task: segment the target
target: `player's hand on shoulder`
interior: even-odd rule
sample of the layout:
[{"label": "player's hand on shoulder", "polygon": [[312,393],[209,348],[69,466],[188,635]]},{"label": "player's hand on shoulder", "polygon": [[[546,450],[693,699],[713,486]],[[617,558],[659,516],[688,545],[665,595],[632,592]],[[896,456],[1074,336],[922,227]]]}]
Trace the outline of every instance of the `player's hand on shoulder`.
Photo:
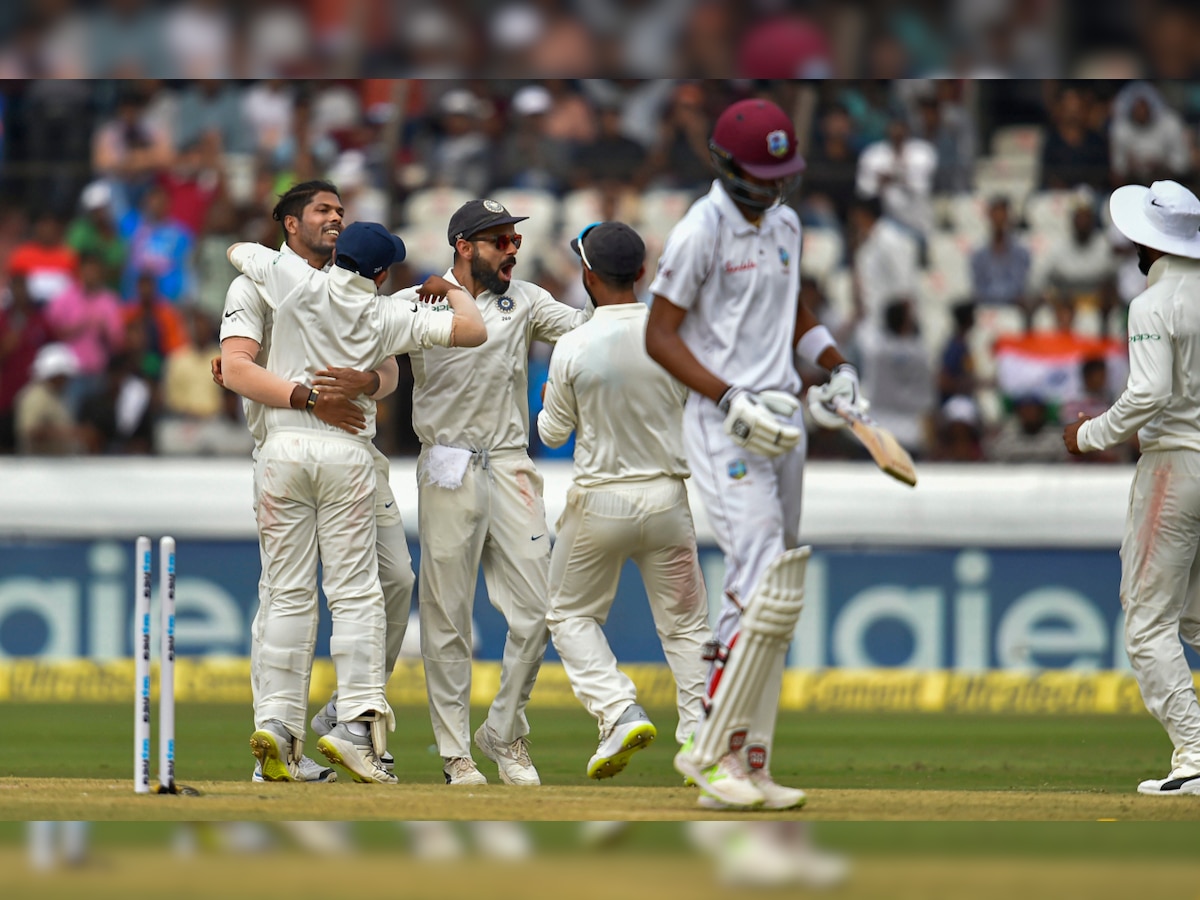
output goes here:
[{"label": "player's hand on shoulder", "polygon": [[438,275],[430,275],[418,289],[418,300],[427,304],[446,297],[449,292],[459,286],[452,283],[442,276]]},{"label": "player's hand on shoulder", "polygon": [[776,391],[765,392],[767,397],[736,386],[728,389],[717,404],[725,414],[724,429],[734,442],[750,451],[769,457],[779,456],[793,449],[799,444],[801,433],[799,429],[781,420],[779,416],[794,414],[799,402],[792,404],[783,399],[792,396]]},{"label": "player's hand on shoulder", "polygon": [[870,405],[861,395],[857,370],[850,363],[843,363],[832,370],[829,382],[810,388],[807,395],[809,411],[819,426],[828,429],[837,429],[845,427],[846,421],[837,413],[837,405],[843,404],[850,409],[865,412]]}]

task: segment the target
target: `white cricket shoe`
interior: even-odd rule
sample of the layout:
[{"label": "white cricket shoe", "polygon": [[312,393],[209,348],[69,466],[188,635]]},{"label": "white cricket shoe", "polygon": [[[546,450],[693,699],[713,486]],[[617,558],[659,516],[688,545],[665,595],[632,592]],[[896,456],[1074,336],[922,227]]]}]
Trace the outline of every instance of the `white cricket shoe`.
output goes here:
[{"label": "white cricket shoe", "polygon": [[765,769],[750,769],[750,779],[765,797],[762,808],[769,810],[785,810],[803,807],[807,799],[806,794],[803,790],[779,785],[772,778],[769,771]]},{"label": "white cricket shoe", "polygon": [[626,708],[606,737],[601,740],[595,753],[588,762],[587,777],[598,780],[615,776],[625,768],[634,754],[650,745],[656,737],[657,731],[642,707],[635,703]]},{"label": "white cricket shoe", "polygon": [[395,775],[387,771],[382,764],[369,735],[356,735],[344,724],[339,723],[327,734],[321,737],[317,743],[317,748],[330,762],[345,768],[356,782],[363,783],[396,784],[398,780]]},{"label": "white cricket shoe", "polygon": [[[335,770],[321,765],[314,760],[306,756],[301,756],[297,766],[298,776],[296,780],[305,782],[332,783],[337,782],[337,774]],[[261,763],[256,761],[255,768],[251,780],[256,783],[261,783],[267,780],[263,777]]]},{"label": "white cricket shoe", "polygon": [[487,758],[497,763],[501,780],[507,784],[521,786],[540,786],[540,777],[530,758],[528,738],[522,736],[507,744],[502,743],[494,734],[485,722],[474,734],[474,742]]},{"label": "white cricket shoe", "polygon": [[301,780],[297,762],[292,754],[293,738],[280,721],[270,720],[252,734],[249,743],[251,750],[257,761],[256,768],[266,782],[292,782]]},{"label": "white cricket shoe", "polygon": [[1193,796],[1200,796],[1200,774],[1162,779],[1153,779],[1142,781],[1138,786],[1137,790],[1139,794],[1164,797]]},{"label": "white cricket shoe", "polygon": [[714,765],[702,769],[692,753],[681,750],[674,758],[675,769],[686,778],[691,778],[701,790],[701,800],[705,796],[713,798],[731,809],[759,809],[767,798],[751,780],[748,772],[738,753],[734,751],[728,752]]},{"label": "white cricket shoe", "polygon": [[471,757],[455,757],[453,758],[444,758],[443,771],[447,785],[487,785],[487,779],[479,770]]},{"label": "white cricket shoe", "polygon": [[[336,701],[337,695],[336,690],[332,695],[330,701],[315,714],[310,721],[311,728],[318,738],[328,735],[337,723],[336,712]],[[394,774],[395,763],[393,755],[387,751],[379,755],[381,763],[388,772]],[[304,760],[302,759],[301,764],[303,773]]]}]

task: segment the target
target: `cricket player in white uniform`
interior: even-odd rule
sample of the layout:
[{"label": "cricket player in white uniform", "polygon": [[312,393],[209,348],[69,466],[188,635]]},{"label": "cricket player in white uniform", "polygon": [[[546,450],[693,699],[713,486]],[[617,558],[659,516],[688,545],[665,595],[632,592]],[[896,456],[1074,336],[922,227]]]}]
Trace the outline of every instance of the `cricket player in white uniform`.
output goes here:
[{"label": "cricket player in white uniform", "polygon": [[[372,443],[369,447],[375,462],[377,477],[376,507],[378,568],[387,621],[385,669],[390,674],[399,655],[409,620],[415,578],[405,530],[389,481],[389,461]],[[336,186],[323,180],[298,183],[282,195],[272,215],[282,226],[285,242],[280,252],[298,254],[316,269],[328,270],[336,240],[343,227],[343,209]],[[352,399],[363,393],[378,401],[396,390],[399,372],[394,358],[389,357],[373,373],[344,369],[318,374],[319,395],[312,413],[325,422],[356,433],[365,425],[365,416]],[[270,352],[273,311],[261,288],[245,275],[239,275],[228,288],[221,328],[221,343],[264,369]],[[257,696],[258,675],[257,655],[262,617],[271,597],[266,580],[268,565],[260,542],[259,605],[251,626],[251,696]],[[256,447],[251,457],[256,461],[266,433],[263,404],[243,397],[243,411]],[[298,765],[299,781],[336,781],[336,772],[302,755]],[[336,722],[336,694],[312,720],[312,727],[318,738],[328,733]],[[307,397],[307,391],[281,381],[275,392],[278,404],[285,405],[294,399],[301,404]],[[224,386],[220,357],[214,360],[214,379]],[[391,753],[384,753],[381,760],[389,771],[395,766]],[[274,774],[287,781],[293,778],[287,768],[278,768]],[[264,780],[260,762],[255,764],[254,781]],[[254,481],[254,508],[257,515],[258,483]]]},{"label": "cricket player in white uniform", "polygon": [[606,222],[587,227],[570,245],[581,258],[583,286],[597,308],[592,320],[560,338],[553,355],[537,428],[544,443],[557,448],[576,432],[574,477],[551,556],[549,625],[553,640],[575,694],[599,724],[600,742],[586,769],[590,778],[608,778],[623,770],[633,755],[656,738],[657,731],[638,701],[634,684],[620,669],[603,632],[624,563],[632,558],[642,574],[657,632],[676,683],[678,716],[677,741],[682,744],[696,727],[703,713],[705,673],[703,649],[712,636],[707,622],[707,600],[685,484],[689,471],[683,448],[682,415],[686,390],[645,354],[647,307],[639,302],[632,288],[644,273],[645,244],[633,229],[621,222]]},{"label": "cricket player in white uniform", "polygon": [[553,342],[591,316],[591,309],[571,309],[534,284],[511,278],[521,238],[512,227],[522,220],[494,200],[473,200],[463,205],[450,219],[447,238],[456,253],[446,279],[467,289],[487,324],[488,342],[479,350],[429,348],[410,353],[414,375],[413,425],[423,447],[418,460],[419,531],[421,544],[419,580],[421,643],[433,727],[447,785],[486,784],[470,754],[470,703],[472,660],[472,608],[481,561],[490,602],[504,617],[508,626],[498,691],[485,721],[475,733],[475,744],[497,765],[503,783],[535,786],[541,782],[528,753],[526,707],[549,637],[546,620],[550,542],[545,520],[542,479],[528,455],[528,353],[531,340]]},{"label": "cricket player in white uniform", "polygon": [[[725,557],[724,601],[711,650],[710,716],[676,759],[678,769],[701,786],[705,806],[791,808],[805,803],[803,791],[778,786],[770,776],[769,762],[787,644],[800,612],[807,549],[797,550],[805,447],[796,356],[833,371],[828,385],[810,391],[819,423],[837,427],[841,422],[829,406],[837,396],[858,405],[858,374],[843,358],[830,334],[799,301],[801,234],[797,214],[780,202],[797,183],[805,163],[797,152],[793,122],[776,104],[756,99],[736,102],[719,117],[709,146],[719,177],[669,234],[651,290],[654,299],[645,336],[649,355],[691,390],[683,418],[688,461]],[[751,647],[766,650],[732,649],[744,616],[758,604]],[[751,670],[745,683],[728,684],[739,655]]]},{"label": "cricket player in white uniform", "polygon": [[1138,185],[1122,186],[1110,196],[1110,211],[1114,226],[1137,246],[1139,269],[1148,276],[1146,290],[1130,301],[1128,322],[1130,372],[1125,390],[1103,415],[1067,424],[1063,438],[1071,454],[1099,451],[1122,444],[1137,434],[1141,452],[1133,482],[1121,551],[1122,573],[1120,588],[1126,650],[1147,709],[1162,723],[1174,746],[1167,778],[1144,780],[1137,787],[1140,794],[1165,797],[1200,794],[1200,708],[1180,637],[1200,653],[1200,199],[1174,181],[1159,181],[1148,188]]},{"label": "cricket player in white uniform", "polygon": [[[376,562],[375,466],[367,447],[374,434],[374,401],[360,399],[367,426],[358,435],[330,426],[308,414],[319,398],[312,381],[323,364],[371,371],[386,357],[421,346],[476,346],[487,338],[482,320],[467,296],[438,278],[427,283],[424,293],[449,294],[450,312],[376,296],[390,266],[404,258],[403,242],[376,223],[353,223],[338,236],[331,272],[318,272],[301,259],[251,243],[231,246],[230,262],[260,285],[275,310],[268,370],[279,378],[311,386],[300,409],[267,408],[267,434],[258,459],[260,534],[268,555],[271,604],[261,626],[260,678],[251,746],[264,769],[294,765],[305,728],[308,688],[317,623],[316,598],[312,590],[319,562],[333,623],[330,645],[338,682],[337,723],[317,744],[329,760],[345,767],[356,781],[393,784],[397,778],[383,767],[379,755],[386,750],[385,729],[394,729],[394,717],[385,697],[385,615]],[[266,403],[273,387],[255,367],[226,365],[225,380],[240,393]]]}]

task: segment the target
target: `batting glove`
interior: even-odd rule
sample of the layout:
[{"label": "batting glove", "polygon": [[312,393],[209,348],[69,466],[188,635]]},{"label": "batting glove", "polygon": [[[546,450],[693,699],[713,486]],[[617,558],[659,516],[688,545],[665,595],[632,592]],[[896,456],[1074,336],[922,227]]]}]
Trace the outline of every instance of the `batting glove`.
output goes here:
[{"label": "batting glove", "polygon": [[[772,405],[768,406],[758,395],[743,388],[731,387],[722,397],[718,405],[726,415],[724,429],[734,442],[752,452],[769,457],[779,456],[795,448],[800,441],[801,433],[798,428],[780,421],[773,408],[787,408],[780,396],[790,396],[773,391],[768,399]],[[793,414],[798,405],[794,405],[790,408]]]},{"label": "batting glove", "polygon": [[807,396],[809,410],[817,424],[826,429],[837,429],[845,427],[846,421],[836,412],[836,404],[840,402],[853,409],[864,413],[869,405],[865,399],[861,397],[857,370],[850,364],[844,363],[837,366],[832,370],[829,382],[809,389]]}]

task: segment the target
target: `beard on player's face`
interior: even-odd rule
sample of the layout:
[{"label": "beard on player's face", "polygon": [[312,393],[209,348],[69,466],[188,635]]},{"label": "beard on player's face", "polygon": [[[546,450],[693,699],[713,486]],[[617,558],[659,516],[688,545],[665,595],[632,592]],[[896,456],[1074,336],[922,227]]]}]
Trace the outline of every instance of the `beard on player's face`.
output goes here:
[{"label": "beard on player's face", "polygon": [[507,292],[510,282],[500,277],[501,268],[507,266],[510,270],[507,260],[497,265],[490,265],[477,253],[470,261],[470,273],[473,280],[478,284],[482,284],[486,290],[496,294],[501,295]]}]

